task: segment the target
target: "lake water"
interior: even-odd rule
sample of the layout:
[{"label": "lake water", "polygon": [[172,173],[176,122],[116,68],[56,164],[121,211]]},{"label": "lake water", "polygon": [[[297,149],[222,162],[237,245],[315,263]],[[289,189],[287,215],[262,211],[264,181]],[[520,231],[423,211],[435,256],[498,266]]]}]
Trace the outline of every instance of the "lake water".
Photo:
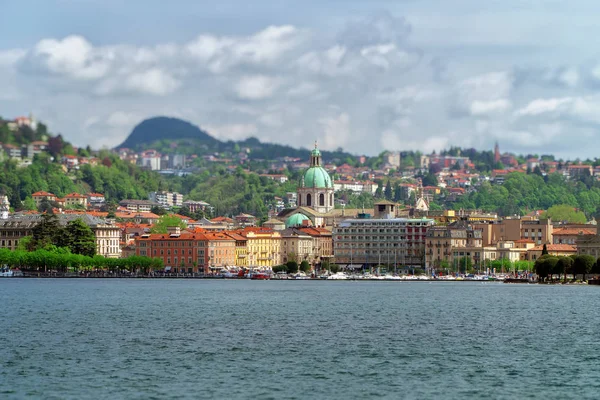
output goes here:
[{"label": "lake water", "polygon": [[75,279],[0,279],[0,399],[24,398],[65,399],[164,399],[213,398],[218,399],[433,398],[456,399],[483,398],[536,398],[555,399],[600,397],[600,287],[572,286],[512,285],[498,283],[432,282],[382,282]]}]

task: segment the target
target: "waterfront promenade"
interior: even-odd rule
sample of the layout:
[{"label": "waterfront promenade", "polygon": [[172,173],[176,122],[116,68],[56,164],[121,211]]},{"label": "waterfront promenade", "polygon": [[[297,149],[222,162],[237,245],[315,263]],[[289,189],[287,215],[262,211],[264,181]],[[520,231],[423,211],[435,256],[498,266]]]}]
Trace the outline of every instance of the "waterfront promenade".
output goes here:
[{"label": "waterfront promenade", "polygon": [[[392,282],[480,282],[522,284],[535,284],[540,283],[534,278],[528,278],[508,276],[477,276],[473,277],[459,276],[448,276],[428,277],[424,275],[379,276],[349,275],[342,279],[328,279],[324,276],[316,277],[308,277],[297,278],[293,276],[283,276],[275,274],[267,280],[282,281],[296,281],[300,280],[313,281],[330,281],[334,280],[349,281]],[[156,272],[151,274],[144,274],[122,273],[106,271],[98,272],[50,272],[24,271],[22,276],[12,277],[11,279],[23,278],[52,279],[82,279],[86,278],[97,279],[163,279],[170,280],[177,279],[200,280],[254,280],[248,277],[234,277],[215,274],[167,273]],[[600,285],[600,279],[591,276],[587,282],[569,280],[565,283],[561,280],[550,282],[544,282],[541,284],[581,284]]]}]

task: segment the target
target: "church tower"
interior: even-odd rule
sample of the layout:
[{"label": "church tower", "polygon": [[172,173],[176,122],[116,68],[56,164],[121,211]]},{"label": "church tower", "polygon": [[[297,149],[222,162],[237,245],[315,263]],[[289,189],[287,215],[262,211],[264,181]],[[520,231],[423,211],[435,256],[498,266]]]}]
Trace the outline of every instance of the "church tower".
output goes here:
[{"label": "church tower", "polygon": [[501,158],[500,153],[499,146],[498,142],[495,143],[494,152],[494,160],[497,164],[499,162]]},{"label": "church tower", "polygon": [[334,189],[332,181],[328,173],[322,166],[322,159],[321,154],[317,147],[317,143],[315,141],[315,147],[310,156],[310,166],[305,172],[298,190],[297,196],[298,206],[309,207],[320,213],[326,213],[334,209]]}]

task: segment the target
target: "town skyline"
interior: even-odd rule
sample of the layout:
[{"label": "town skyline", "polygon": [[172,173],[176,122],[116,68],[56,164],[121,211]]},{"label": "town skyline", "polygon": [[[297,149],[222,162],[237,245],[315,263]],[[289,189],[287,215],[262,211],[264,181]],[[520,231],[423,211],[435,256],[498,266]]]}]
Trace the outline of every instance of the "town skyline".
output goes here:
[{"label": "town skyline", "polygon": [[[337,2],[306,2],[301,9],[289,1],[274,7],[263,1],[255,2],[251,9],[227,0],[218,7],[186,1],[140,7],[140,3],[52,1],[7,2],[8,12],[17,20],[39,20],[38,24],[7,23],[0,31],[0,77],[0,107],[9,116],[32,112],[77,146],[112,147],[121,142],[139,121],[159,114],[187,119],[223,141],[255,136],[264,141],[299,146],[308,138],[321,138],[320,147],[328,151],[341,147],[355,154],[378,155],[383,149],[432,151],[454,146],[490,149],[496,140],[506,141],[506,152],[554,154],[561,158],[593,158],[597,135],[597,55],[586,46],[584,41],[598,29],[591,19],[600,6],[584,1],[575,6],[531,4],[515,0],[485,6],[469,0],[450,5],[440,1],[348,3],[343,10]],[[568,22],[577,17],[577,27]]]}]

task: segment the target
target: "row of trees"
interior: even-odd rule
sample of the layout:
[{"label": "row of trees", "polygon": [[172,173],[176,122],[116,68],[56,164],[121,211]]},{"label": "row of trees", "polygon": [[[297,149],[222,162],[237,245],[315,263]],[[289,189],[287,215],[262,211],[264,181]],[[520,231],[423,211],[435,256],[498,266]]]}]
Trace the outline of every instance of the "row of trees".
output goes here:
[{"label": "row of trees", "polygon": [[446,270],[461,273],[473,273],[487,270],[485,269],[495,270],[496,272],[531,271],[534,269],[534,263],[529,261],[521,260],[514,262],[506,258],[503,258],[495,260],[486,260],[479,265],[474,265],[472,259],[469,257],[461,257],[454,260],[452,264],[446,260],[442,260],[433,267],[439,270]]},{"label": "row of trees", "polygon": [[18,268],[22,270],[67,272],[90,271],[96,269],[100,269],[112,271],[121,271],[126,270],[132,273],[136,273],[142,271],[146,273],[153,270],[161,270],[165,268],[161,259],[137,256],[132,256],[127,258],[117,259],[106,258],[100,255],[88,256],[72,253],[66,248],[50,246],[44,249],[39,249],[35,251],[0,249],[0,265],[6,265],[12,268]]},{"label": "row of trees", "polygon": [[299,264],[295,261],[289,261],[285,264],[273,267],[272,269],[274,273],[283,272],[289,274],[294,274],[299,272],[297,271],[301,271],[305,273],[309,273],[311,269],[310,265],[305,259]]},{"label": "row of trees", "polygon": [[600,258],[597,259],[590,255],[577,255],[558,257],[547,254],[544,254],[535,261],[535,270],[541,282],[543,282],[549,279],[553,282],[556,275],[560,280],[561,274],[566,283],[568,273],[573,276],[574,281],[577,275],[581,275],[584,282],[587,274],[600,274]]}]

